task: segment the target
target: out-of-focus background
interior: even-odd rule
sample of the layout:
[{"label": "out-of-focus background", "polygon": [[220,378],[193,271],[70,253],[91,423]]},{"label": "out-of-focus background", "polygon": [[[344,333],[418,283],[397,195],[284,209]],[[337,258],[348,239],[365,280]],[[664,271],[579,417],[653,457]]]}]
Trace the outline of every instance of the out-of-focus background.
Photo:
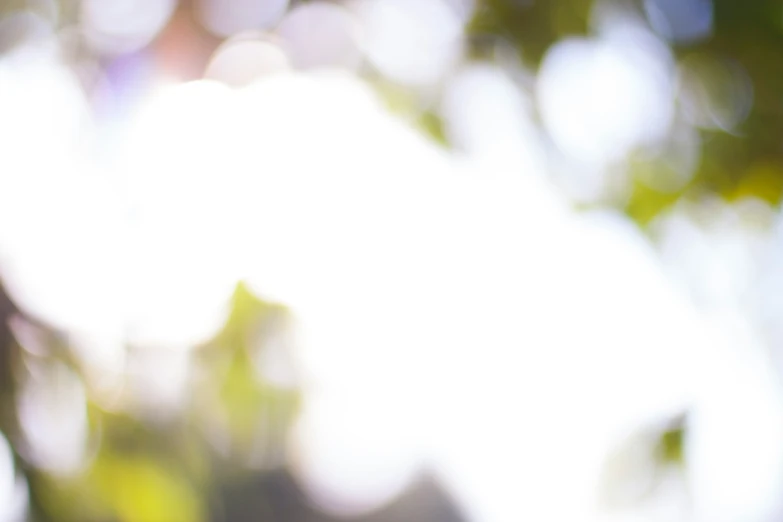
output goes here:
[{"label": "out-of-focus background", "polygon": [[769,522],[783,520],[783,215],[783,0],[1,0],[0,10],[0,522],[241,522],[245,521],[494,522],[531,520]]}]

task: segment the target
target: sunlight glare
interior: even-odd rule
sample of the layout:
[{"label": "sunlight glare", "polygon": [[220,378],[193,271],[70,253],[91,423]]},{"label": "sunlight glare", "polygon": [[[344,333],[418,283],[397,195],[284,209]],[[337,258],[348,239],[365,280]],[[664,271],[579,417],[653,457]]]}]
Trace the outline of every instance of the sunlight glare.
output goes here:
[{"label": "sunlight glare", "polygon": [[404,416],[405,403],[401,403],[389,395],[384,402],[370,390],[363,389],[363,393],[350,392],[346,395],[334,397],[329,393],[317,393],[309,398],[292,435],[294,450],[294,469],[308,492],[319,507],[331,513],[341,515],[355,515],[375,509],[400,493],[412,480],[421,466],[420,439],[412,432],[418,427]]},{"label": "sunlight glare", "polygon": [[[540,69],[537,87],[539,107],[544,125],[562,152],[579,163],[601,167],[622,159],[635,147],[656,142],[665,136],[673,117],[673,84],[672,59],[668,48],[638,26],[618,18],[615,25],[604,24],[599,39],[566,39],[556,44],[547,52]],[[576,187],[593,187],[587,193],[604,190],[599,181],[573,179]],[[571,176],[575,178],[582,169],[575,169]]]},{"label": "sunlight glare", "polygon": [[293,65],[299,69],[309,69],[335,67],[355,70],[361,62],[360,42],[362,37],[360,24],[355,14],[339,4],[325,1],[313,1],[300,4],[293,8],[281,21],[276,30],[276,34],[282,39],[282,46],[290,57]]},{"label": "sunlight glare", "polygon": [[775,372],[766,353],[749,325],[733,331],[725,329],[725,320],[721,319],[724,336],[735,341],[734,351],[722,354],[723,360],[713,356],[713,363],[709,368],[713,381],[695,410],[685,443],[685,454],[690,476],[695,512],[699,519],[723,522],[771,520],[782,507],[779,492],[783,484],[783,449],[779,442],[783,436],[783,397],[778,376]]},{"label": "sunlight glare", "polygon": [[543,161],[539,133],[532,119],[533,107],[529,95],[516,85],[505,71],[495,66],[483,65],[469,65],[459,70],[450,80],[446,87],[441,108],[450,144],[484,161],[499,165],[504,162],[507,168],[525,176],[539,176],[543,171]]},{"label": "sunlight glare", "polygon": [[214,334],[225,319],[228,303],[237,279],[229,233],[234,216],[231,185],[224,180],[224,172],[233,169],[231,148],[233,133],[224,131],[230,124],[231,90],[216,82],[200,81],[164,88],[148,101],[131,124],[120,164],[125,167],[124,192],[130,199],[132,217],[126,239],[132,255],[127,276],[131,340],[140,344],[161,343],[184,346],[196,344]]},{"label": "sunlight glare", "polygon": [[259,36],[249,34],[235,37],[223,42],[213,54],[204,74],[205,78],[216,80],[234,87],[240,87],[245,86],[267,75],[285,71],[289,69],[289,58],[281,48],[274,42]]},{"label": "sunlight glare", "polygon": [[383,74],[395,81],[408,85],[416,86],[432,84],[442,77],[455,63],[462,51],[462,22],[455,11],[441,0],[430,0],[426,2],[415,0],[361,0],[358,4],[359,15],[364,25],[364,50],[370,62]]}]

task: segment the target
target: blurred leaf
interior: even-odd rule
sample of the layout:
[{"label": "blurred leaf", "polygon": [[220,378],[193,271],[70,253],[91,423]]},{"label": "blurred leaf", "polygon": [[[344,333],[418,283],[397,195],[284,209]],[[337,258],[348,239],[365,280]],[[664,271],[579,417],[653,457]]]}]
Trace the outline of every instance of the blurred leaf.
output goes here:
[{"label": "blurred leaf", "polygon": [[157,461],[143,456],[129,457],[103,453],[96,462],[91,475],[93,485],[122,522],[200,522],[204,516],[204,508],[198,496],[184,477],[163,466]]},{"label": "blurred leaf", "polygon": [[231,301],[231,312],[223,328],[213,341],[208,344],[207,351],[212,347],[231,352],[245,348],[250,341],[249,337],[254,333],[253,329],[261,323],[266,315],[276,308],[271,304],[259,299],[242,283],[238,284]]},{"label": "blurred leaf", "polygon": [[259,446],[268,448],[272,452],[282,451],[283,435],[298,409],[299,395],[297,390],[281,389],[265,381],[258,371],[253,356],[259,350],[265,350],[264,341],[265,325],[278,315],[285,312],[281,306],[265,302],[252,294],[245,285],[239,284],[234,295],[231,314],[224,328],[212,341],[202,348],[203,364],[208,372],[198,390],[199,398],[196,402],[203,417],[201,421],[209,424],[211,429],[219,429],[231,444],[231,455],[247,463],[248,455],[255,453]]},{"label": "blurred leaf", "polygon": [[111,504],[93,484],[87,477],[79,477],[71,479],[62,479],[48,476],[39,472],[29,471],[28,478],[31,494],[31,502],[35,511],[39,511],[38,516],[48,520],[74,522],[87,522],[108,520],[112,519],[113,511]]},{"label": "blurred leaf", "polygon": [[431,111],[427,111],[422,114],[416,122],[419,128],[428,136],[436,142],[442,145],[447,145],[448,141],[446,137],[443,122],[439,115]]},{"label": "blurred leaf", "polygon": [[387,109],[393,113],[407,120],[417,117],[421,112],[420,106],[421,102],[417,94],[412,90],[381,78],[375,78],[372,83],[381,100],[385,103]]},{"label": "blurred leaf", "polygon": [[763,200],[772,205],[779,205],[783,191],[783,169],[779,163],[767,161],[761,161],[751,166],[744,174],[739,181],[737,186],[731,194],[730,199],[737,200],[749,197],[755,197]]},{"label": "blurred leaf", "polygon": [[586,33],[588,14],[592,5],[592,0],[562,0],[557,2],[536,0],[480,0],[473,18],[467,27],[468,35],[495,35],[514,43],[526,64],[536,67],[549,47],[560,38],[570,35]]},{"label": "blurred leaf", "polygon": [[668,192],[664,192],[653,189],[638,180],[634,180],[631,196],[628,201],[625,210],[628,215],[640,225],[646,225],[663,211],[675,203],[680,197],[679,193]]},{"label": "blurred leaf", "polygon": [[229,413],[234,433],[243,436],[251,436],[257,423],[258,412],[264,407],[264,392],[257,380],[249,357],[241,353],[235,356],[223,382],[220,393],[223,404]]},{"label": "blurred leaf", "polygon": [[685,431],[684,426],[676,426],[664,431],[660,437],[658,449],[658,453],[661,460],[666,463],[683,464],[683,447]]}]

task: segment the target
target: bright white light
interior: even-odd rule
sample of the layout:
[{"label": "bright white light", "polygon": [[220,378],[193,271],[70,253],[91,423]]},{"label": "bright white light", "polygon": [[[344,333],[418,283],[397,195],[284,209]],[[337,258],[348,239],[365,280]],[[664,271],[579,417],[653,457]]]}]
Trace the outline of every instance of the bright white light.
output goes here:
[{"label": "bright white light", "polygon": [[[608,370],[624,393],[617,396],[609,385],[605,390],[604,404],[615,416],[632,420],[626,428],[645,422],[644,416],[653,419],[676,415],[693,399],[699,365],[706,353],[700,349],[709,333],[697,314],[666,275],[652,246],[633,224],[619,215],[611,213],[586,215],[572,240],[574,250],[594,251],[581,257],[578,269],[586,281],[575,287],[575,298],[583,307],[580,314],[574,312],[571,319],[587,329],[580,334],[603,340],[607,351],[593,350],[592,357],[613,361],[624,369],[615,374],[613,370]],[[592,306],[598,306],[611,315],[606,326],[588,310]],[[664,391],[658,385],[663,379],[668,383]],[[634,303],[633,309],[626,308],[628,303]],[[644,300],[633,296],[646,295]],[[641,339],[640,331],[648,332]]]},{"label": "bright white light", "polygon": [[59,63],[28,50],[6,57],[0,65],[0,110],[5,116],[0,123],[0,138],[7,146],[0,157],[2,164],[0,179],[0,243],[3,247],[0,260],[9,291],[16,302],[26,310],[58,327],[69,329],[100,325],[112,330],[117,324],[110,296],[116,289],[112,275],[115,265],[111,226],[103,219],[95,219],[95,212],[117,211],[99,187],[90,182],[92,172],[86,155],[91,126],[85,99],[76,78]]},{"label": "bright white light", "polygon": [[[494,323],[492,334],[474,367],[494,362],[482,379],[450,388],[453,416],[449,415],[449,406],[439,405],[440,435],[433,444],[440,476],[457,491],[477,520],[517,520],[527,517],[560,520],[586,516],[595,504],[600,470],[609,451],[631,429],[678,413],[694,399],[695,376],[703,359],[694,347],[704,341],[696,318],[664,278],[649,246],[633,227],[616,216],[594,216],[561,229],[549,230],[549,245],[532,242],[537,248],[518,262],[524,272],[539,255],[550,260],[548,267],[532,268],[538,279],[528,281],[525,312],[516,322]],[[438,381],[462,347],[453,343],[438,375]]]},{"label": "bright white light", "polygon": [[[13,455],[10,447],[4,436],[0,433],[0,506],[6,506],[10,504],[13,493],[15,478],[15,468],[13,460]],[[0,520],[6,521],[7,517],[5,516],[0,516]]]},{"label": "bright white light", "polygon": [[273,42],[248,35],[227,40],[215,51],[206,69],[205,77],[223,82],[229,85],[238,87],[246,85],[264,76],[285,71],[290,67],[288,58],[281,48]]},{"label": "bright white light", "polygon": [[[431,464],[470,512],[484,520],[503,522],[552,512],[558,520],[589,512],[601,464],[612,443],[635,425],[678,412],[690,403],[703,343],[698,322],[668,284],[641,234],[619,215],[574,216],[551,188],[535,177],[497,172],[517,158],[484,163],[480,172],[442,150],[388,114],[366,84],[349,74],[333,72],[307,75],[277,74],[235,91],[209,80],[164,88],[148,99],[131,123],[118,164],[124,168],[121,185],[119,217],[96,203],[67,221],[66,236],[90,255],[115,226],[126,249],[111,266],[120,268],[106,291],[115,300],[96,301],[111,309],[132,341],[154,347],[192,345],[215,331],[234,282],[243,275],[253,289],[290,307],[296,319],[296,355],[305,374],[306,402],[294,439],[296,473],[318,502],[335,511],[354,512],[374,509],[404,489],[424,461]],[[150,382],[138,377],[134,389],[146,386],[176,404],[187,373],[187,350],[170,352]],[[597,71],[616,73],[630,91],[640,81],[628,55],[590,46],[587,54],[608,52]],[[492,71],[462,78],[469,93],[475,84],[517,106],[516,89],[502,76]],[[602,130],[601,141],[629,131],[638,141],[648,137],[629,117]],[[488,104],[488,123],[519,134],[517,117],[504,115],[500,105]],[[646,115],[637,105],[654,99],[633,91],[621,107]],[[75,234],[88,216],[104,225],[80,239]],[[28,426],[41,426],[40,410],[27,405]],[[473,136],[487,156],[507,153]],[[145,360],[130,375],[145,375]],[[467,116],[484,118],[483,108]]]},{"label": "bright white light", "polygon": [[243,32],[260,30],[272,27],[284,14],[289,4],[289,0],[198,0],[196,4],[198,16],[205,27],[219,36],[232,36]]},{"label": "bright white light", "polygon": [[[434,171],[443,171],[443,165],[433,160],[428,144],[421,142],[415,132],[391,120],[366,85],[347,75],[330,73],[316,76],[297,76],[273,78],[253,86],[241,93],[242,145],[237,148],[246,160],[240,168],[251,187],[243,191],[243,208],[250,209],[250,220],[263,225],[250,230],[245,242],[250,251],[242,255],[247,264],[247,278],[254,290],[269,298],[300,303],[304,300],[340,298],[339,286],[375,251],[362,247],[363,241],[377,242],[372,232],[374,226],[390,226],[375,218],[392,219],[389,209],[395,203],[394,194],[411,186],[404,183],[416,174],[402,170],[405,162],[387,149],[391,139],[413,145],[409,154]],[[356,220],[362,212],[372,212],[370,220]],[[374,166],[393,176],[386,177],[372,170]],[[302,154],[301,143],[307,143],[307,154]],[[377,160],[381,157],[392,159],[383,163]],[[345,250],[358,254],[353,259]]]},{"label": "bright white light", "polygon": [[767,276],[779,272],[779,261],[767,256],[776,248],[769,234],[769,225],[774,219],[774,211],[764,202],[748,199],[730,205],[717,199],[679,205],[655,225],[666,264],[714,320],[718,336],[710,348],[712,353],[703,373],[703,386],[687,436],[686,457],[697,516],[701,519],[722,521],[767,520],[781,509],[778,492],[783,482],[783,452],[778,442],[783,435],[782,397],[776,367],[779,356],[773,344],[765,346],[763,341],[775,340],[767,328],[766,319],[778,316],[779,307],[773,300],[774,313],[754,299],[776,293],[775,281]]},{"label": "bright white light", "polygon": [[448,82],[443,98],[441,111],[450,143],[476,157],[496,165],[505,164],[505,168],[515,171],[516,175],[535,176],[543,171],[539,137],[531,117],[531,102],[526,95],[502,69],[486,65],[474,65],[463,68]]},{"label": "bright white light", "polygon": [[673,89],[671,69],[671,57],[665,46],[634,25],[622,25],[606,30],[600,40],[570,39],[554,45],[544,58],[538,78],[538,101],[544,124],[562,152],[579,162],[600,166],[621,159],[633,148],[639,145],[653,143],[665,136],[673,115]]},{"label": "bright white light", "polygon": [[11,448],[4,436],[0,432],[0,522],[21,522],[26,520],[29,498],[29,494],[27,482],[21,474],[16,472]]},{"label": "bright white light", "polygon": [[113,0],[109,2],[98,0],[86,0],[81,3],[81,24],[91,45],[101,52],[118,53],[132,52],[148,44],[163,28],[172,14],[176,5],[176,0]]},{"label": "bright white light", "polygon": [[770,229],[769,241],[760,251],[757,276],[754,287],[749,297],[750,305],[767,345],[771,347],[773,355],[775,367],[779,369],[783,368],[783,353],[780,349],[783,344],[783,324],[780,320],[780,311],[783,307],[783,274],[780,269],[783,258],[783,219],[779,213],[774,217],[774,222]]},{"label": "bright white light", "polygon": [[694,413],[686,438],[685,454],[696,516],[701,520],[714,520],[720,522],[763,521],[773,519],[781,508],[779,492],[783,484],[783,449],[779,442],[783,436],[783,400],[779,381],[762,346],[747,327],[735,340],[734,352],[723,353],[708,370],[713,380]]},{"label": "bright white light", "polygon": [[[394,430],[384,422],[384,428],[394,434],[415,425],[427,430],[429,414],[437,401],[428,394],[434,370],[448,358],[452,347],[466,343],[476,348],[458,366],[471,374],[470,361],[476,361],[485,336],[502,336],[484,323],[484,312],[465,306],[466,301],[484,302],[495,296],[509,274],[519,272],[515,258],[503,254],[517,249],[516,243],[505,240],[518,229],[517,203],[528,210],[548,208],[538,193],[513,192],[499,212],[492,207],[508,185],[489,188],[464,177],[438,149],[388,115],[359,82],[342,76],[327,76],[315,81],[306,77],[272,78],[243,92],[247,103],[242,112],[257,124],[249,135],[268,147],[259,149],[256,204],[251,206],[261,212],[255,235],[256,260],[250,280],[254,288],[291,306],[298,319],[298,353],[318,401],[318,390],[348,398],[358,389],[367,403],[362,408],[378,408],[379,414],[394,408]],[[403,473],[386,459],[385,452],[371,459],[378,433],[361,423],[342,435],[347,441],[357,437],[368,456],[356,463],[348,461],[340,468],[318,465],[315,473],[322,502],[327,502],[331,490],[335,501],[368,510],[400,489],[385,482]],[[472,252],[500,263],[504,269],[485,275],[490,285],[471,280],[468,295],[454,282],[462,271],[473,264]],[[302,462],[328,462],[350,449],[319,442],[316,430],[303,430],[298,435],[309,456]],[[467,313],[473,315],[469,339],[444,338],[451,322]],[[331,409],[351,418],[358,405],[330,398]],[[308,144],[307,156],[286,147],[288,135]],[[369,473],[380,481],[369,490],[352,482]],[[452,391],[456,379],[443,375],[449,387],[435,385],[438,399]],[[472,220],[501,226],[501,231],[474,226]],[[491,252],[482,253],[486,245],[477,239],[495,247]],[[326,426],[339,431],[342,422]],[[306,463],[299,473],[308,478]],[[385,449],[397,456],[397,447]]]},{"label": "bright white light", "polygon": [[690,290],[696,302],[709,310],[740,311],[746,305],[745,298],[750,290],[761,252],[768,238],[763,226],[759,226],[758,213],[770,215],[772,210],[764,203],[747,209],[756,214],[755,223],[743,222],[742,207],[714,200],[693,204],[682,204],[658,219],[653,228],[657,236],[664,262],[674,277]]},{"label": "bright white light", "polygon": [[383,74],[395,81],[411,85],[423,85],[435,83],[454,65],[461,52],[462,22],[455,12],[441,0],[431,0],[424,2],[416,0],[364,0],[358,4],[359,15],[364,24],[365,52],[369,60]]},{"label": "bright white light", "polygon": [[[49,179],[47,184],[52,193],[41,193],[40,186],[26,188],[24,192],[17,192],[18,199],[13,206],[28,205],[24,208],[12,208],[10,233],[6,244],[4,271],[10,293],[25,310],[57,327],[72,331],[88,331],[103,334],[116,333],[122,324],[116,303],[122,293],[120,266],[121,254],[112,221],[111,201],[98,190],[79,179]],[[101,215],[104,219],[96,220],[96,215]],[[56,256],[58,263],[51,262]]]},{"label": "bright white light", "polygon": [[474,13],[475,13],[477,1],[475,0],[444,0],[445,5],[447,5],[463,23],[468,23],[471,19]]},{"label": "bright white light", "polygon": [[165,88],[151,98],[140,110],[131,123],[120,164],[125,168],[125,193],[130,199],[132,217],[123,236],[129,247],[126,278],[127,284],[125,297],[129,304],[128,327],[131,340],[141,344],[193,345],[211,336],[221,325],[227,312],[227,304],[237,279],[230,240],[234,205],[229,173],[234,167],[230,146],[233,136],[230,130],[230,90],[217,83],[203,81]]},{"label": "bright white light", "polygon": [[[9,145],[3,149],[2,161],[11,164],[6,166],[0,179],[21,183],[22,176],[18,175],[18,169],[40,175],[53,175],[52,168],[57,162],[45,159],[54,155],[57,161],[72,157],[74,151],[84,150],[80,146],[90,122],[86,100],[78,80],[72,72],[51,57],[45,48],[32,47],[21,49],[0,61],[0,110],[4,116],[0,128],[0,138]],[[49,152],[45,156],[38,152],[43,148]]]},{"label": "bright white light", "polygon": [[2,159],[8,163],[0,177],[6,202],[0,208],[0,239],[3,245],[3,268],[10,294],[26,310],[60,328],[77,335],[155,345],[192,345],[211,336],[221,326],[227,311],[227,302],[239,275],[231,267],[231,227],[236,187],[223,178],[224,169],[231,171],[230,135],[224,122],[231,118],[226,88],[210,81],[166,89],[143,103],[126,130],[119,156],[114,163],[123,169],[119,186],[110,184],[114,179],[96,174],[89,158],[76,155],[85,148],[80,146],[83,102],[72,78],[54,66],[29,66],[31,70],[8,69],[9,79],[1,87],[10,90],[0,103],[8,103],[9,127],[0,124],[0,131],[12,146]]},{"label": "bright white light", "polygon": [[[386,114],[361,84],[346,75],[272,77],[238,92],[246,134],[254,137],[237,150],[255,150],[251,189],[256,226],[247,274],[253,288],[290,306],[296,318],[296,354],[304,374],[309,406],[296,433],[297,473],[319,502],[334,510],[362,511],[377,507],[400,490],[421,458],[432,464],[469,510],[494,520],[516,519],[559,504],[572,515],[589,508],[605,453],[618,438],[636,425],[680,413],[692,400],[703,340],[699,323],[657,266],[654,252],[635,228],[617,215],[593,216],[588,222],[570,214],[549,187],[530,176],[499,176],[491,168],[479,173],[449,156]],[[386,448],[389,433],[398,435],[405,444]],[[389,413],[389,419],[372,421],[375,409]],[[425,448],[415,459],[407,449]],[[308,154],[296,154],[306,142]],[[543,429],[530,434],[531,423]]]},{"label": "bright white light", "polygon": [[282,45],[289,55],[294,66],[301,69],[336,67],[355,69],[362,60],[359,45],[361,36],[359,23],[354,14],[338,4],[324,1],[315,1],[298,5],[287,14],[278,26],[276,32],[282,39]]},{"label": "bright white light", "polygon": [[325,511],[342,515],[362,513],[378,507],[401,492],[414,478],[421,465],[420,438],[414,433],[419,427],[409,421],[404,411],[405,405],[389,395],[385,401],[375,395],[373,390],[363,389],[362,393],[351,392],[347,395],[335,397],[326,392],[310,397],[293,432],[293,442],[295,470],[314,501]]}]

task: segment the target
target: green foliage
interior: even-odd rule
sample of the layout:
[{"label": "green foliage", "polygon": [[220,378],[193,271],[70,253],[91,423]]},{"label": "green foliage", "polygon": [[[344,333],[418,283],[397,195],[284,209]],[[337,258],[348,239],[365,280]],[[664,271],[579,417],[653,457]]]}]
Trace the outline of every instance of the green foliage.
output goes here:
[{"label": "green foliage", "polygon": [[660,437],[659,446],[659,455],[662,462],[668,463],[681,464],[684,458],[683,449],[685,430],[684,426],[678,425],[665,430]]},{"label": "green foliage", "polygon": [[431,111],[427,111],[420,116],[416,122],[418,127],[428,136],[437,143],[443,145],[448,145],[448,141],[444,129],[444,125],[442,120],[437,113]]},{"label": "green foliage", "polygon": [[566,0],[555,2],[545,2],[529,0],[480,0],[476,13],[468,28],[469,35],[500,38],[515,45],[526,63],[532,66],[537,65],[550,45],[561,38],[571,35],[583,34],[587,31],[589,14],[592,4],[591,0]]},{"label": "green foliage", "polygon": [[679,194],[675,192],[665,192],[652,188],[635,178],[633,181],[631,196],[628,201],[624,210],[633,219],[638,223],[642,225],[646,225],[661,213],[667,209],[679,199]]}]

